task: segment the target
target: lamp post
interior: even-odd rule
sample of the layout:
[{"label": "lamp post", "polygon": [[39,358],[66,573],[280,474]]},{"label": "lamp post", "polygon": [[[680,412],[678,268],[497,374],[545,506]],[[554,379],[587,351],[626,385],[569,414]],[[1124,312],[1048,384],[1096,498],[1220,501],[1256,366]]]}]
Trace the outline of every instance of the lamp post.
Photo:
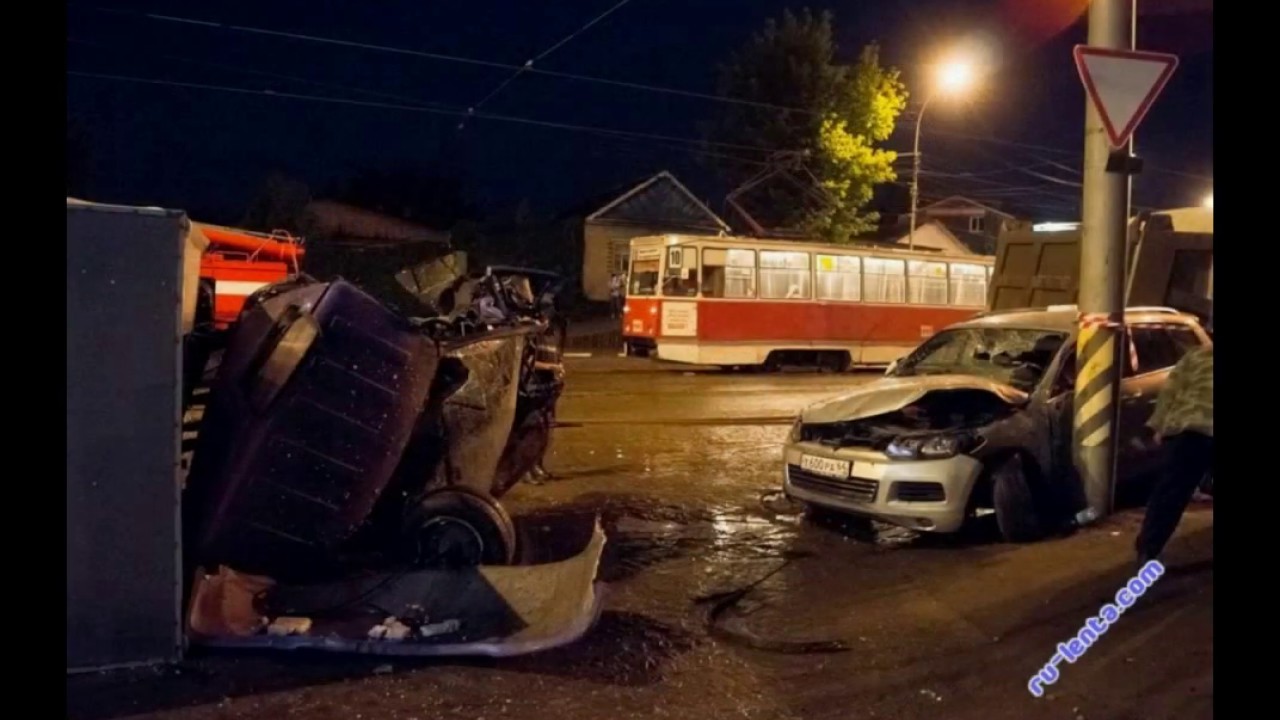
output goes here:
[{"label": "lamp post", "polygon": [[957,94],[973,84],[973,69],[970,64],[963,62],[951,62],[940,66],[935,86],[925,97],[918,114],[915,128],[912,158],[913,162],[912,179],[910,189],[910,200],[911,204],[909,234],[909,250],[914,250],[914,237],[918,207],[918,185],[921,162],[920,143],[922,122],[926,109],[937,92],[948,94]]}]

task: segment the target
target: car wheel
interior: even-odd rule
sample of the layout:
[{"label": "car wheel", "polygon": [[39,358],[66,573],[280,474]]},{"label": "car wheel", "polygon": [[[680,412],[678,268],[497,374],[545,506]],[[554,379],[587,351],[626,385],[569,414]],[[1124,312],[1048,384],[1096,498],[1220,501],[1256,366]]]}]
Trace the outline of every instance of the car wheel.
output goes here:
[{"label": "car wheel", "polygon": [[1019,456],[1015,455],[1003,461],[991,474],[993,501],[995,506],[997,523],[1003,538],[1009,542],[1030,542],[1043,536],[1043,530],[1041,520]]},{"label": "car wheel", "polygon": [[482,493],[455,487],[432,492],[425,496],[412,513],[407,529],[408,550],[414,567],[472,567],[478,565],[510,564],[516,555],[516,531],[511,518],[496,500]]}]

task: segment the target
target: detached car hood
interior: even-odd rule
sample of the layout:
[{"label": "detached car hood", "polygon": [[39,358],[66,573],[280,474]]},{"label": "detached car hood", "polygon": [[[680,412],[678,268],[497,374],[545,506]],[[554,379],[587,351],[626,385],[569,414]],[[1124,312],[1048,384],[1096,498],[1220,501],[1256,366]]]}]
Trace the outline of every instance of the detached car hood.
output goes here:
[{"label": "detached car hood", "polygon": [[1028,394],[1004,383],[975,376],[959,375],[922,375],[922,376],[888,377],[882,378],[835,398],[812,405],[801,412],[801,421],[806,424],[819,424],[851,421],[881,415],[899,410],[919,400],[931,392],[955,390],[980,390],[989,392],[1011,404],[1022,404],[1028,399]]}]

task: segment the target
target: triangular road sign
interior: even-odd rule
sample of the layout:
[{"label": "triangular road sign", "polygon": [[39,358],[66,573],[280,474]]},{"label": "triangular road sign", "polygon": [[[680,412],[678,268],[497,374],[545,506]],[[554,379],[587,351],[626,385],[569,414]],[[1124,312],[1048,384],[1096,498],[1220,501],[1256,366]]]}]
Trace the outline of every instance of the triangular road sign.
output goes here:
[{"label": "triangular road sign", "polygon": [[1161,53],[1108,49],[1077,45],[1073,54],[1085,89],[1100,115],[1112,145],[1118,148],[1125,145],[1171,76],[1178,63],[1177,56]]}]

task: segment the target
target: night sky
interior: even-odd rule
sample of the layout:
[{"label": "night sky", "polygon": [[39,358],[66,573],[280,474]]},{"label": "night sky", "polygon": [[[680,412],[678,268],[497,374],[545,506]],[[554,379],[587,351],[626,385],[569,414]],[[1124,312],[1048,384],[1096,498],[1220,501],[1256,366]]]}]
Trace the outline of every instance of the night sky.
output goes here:
[{"label": "night sky", "polygon": [[[719,211],[725,191],[690,142],[716,102],[532,74],[519,76],[481,106],[480,113],[673,138],[618,137],[493,119],[470,119],[418,111],[283,98],[287,93],[393,105],[464,110],[494,91],[512,71],[95,9],[102,7],[518,65],[578,33],[536,64],[538,68],[697,92],[714,93],[715,65],[782,9],[806,4],[781,0],[631,0],[579,34],[581,28],[620,0],[459,0],[138,2],[68,5],[68,71],[247,89],[245,94],[67,76],[68,121],[85,149],[87,194],[93,200],[184,208],[200,219],[234,222],[270,172],[283,172],[308,182],[317,192],[365,168],[411,166],[458,179],[489,212],[507,212],[523,199],[544,216],[628,181],[668,168]],[[1081,0],[829,0],[808,5],[834,11],[841,59],[851,60],[865,42],[880,41],[883,60],[902,69],[909,89],[919,89],[928,62],[957,43],[984,48],[992,64],[981,91],[961,106],[934,102],[924,123],[925,199],[958,193],[1018,206],[1043,218],[1076,218],[1084,97],[1069,50],[1085,37]],[[1138,149],[1149,165],[1135,186],[1137,205],[1161,207],[1195,204],[1212,188],[1212,15],[1177,13],[1142,16],[1139,47],[1180,54],[1181,66],[1138,134]],[[1208,0],[1140,0],[1145,8],[1209,5]],[[889,146],[909,150],[906,122]]]}]

